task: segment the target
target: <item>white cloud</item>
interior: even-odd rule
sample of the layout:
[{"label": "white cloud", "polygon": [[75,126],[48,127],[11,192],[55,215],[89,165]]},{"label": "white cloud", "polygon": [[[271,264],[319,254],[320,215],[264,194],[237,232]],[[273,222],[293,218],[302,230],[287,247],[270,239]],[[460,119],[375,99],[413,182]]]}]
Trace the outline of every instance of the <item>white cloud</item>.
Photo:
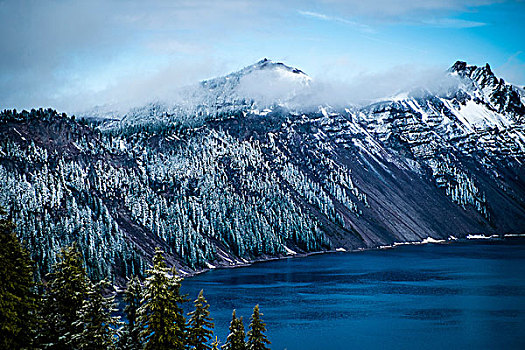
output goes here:
[{"label": "white cloud", "polygon": [[364,1],[360,0],[323,0],[321,1],[313,1],[310,3],[317,4],[322,3],[328,5],[333,9],[339,11],[340,14],[358,16],[364,16],[375,19],[393,21],[401,19],[410,19],[416,16],[425,16],[430,14],[443,13],[449,11],[465,11],[476,7],[483,6],[499,2],[499,0],[423,0],[419,1],[409,0],[368,0]]},{"label": "white cloud", "polygon": [[434,19],[425,20],[421,23],[436,27],[451,28],[459,28],[457,29],[466,28],[471,28],[485,26],[487,25],[487,23],[474,21],[465,20],[452,18],[440,18]]},{"label": "white cloud", "polygon": [[265,70],[253,72],[241,79],[235,93],[244,98],[256,101],[260,107],[278,103],[282,103],[293,108],[312,108],[317,109],[319,105],[328,105],[338,108],[347,107],[353,105],[364,105],[379,100],[392,97],[401,93],[417,93],[422,90],[428,91],[434,94],[444,94],[459,83],[457,78],[446,73],[446,67],[431,67],[408,65],[394,67],[380,72],[357,72],[352,78],[347,80],[327,79],[322,76],[310,78],[300,74],[283,74],[278,70]]},{"label": "white cloud", "polygon": [[[152,0],[148,1],[134,0],[70,0],[0,0],[0,104],[0,108],[46,106],[65,108],[75,101],[80,104],[95,102],[100,104],[110,99],[126,98],[126,91],[130,96],[162,94],[158,86],[168,86],[227,72],[234,64],[250,64],[248,57],[237,57],[237,52],[227,52],[225,48],[255,46],[263,40],[270,49],[274,38],[286,37],[295,30],[297,18],[309,17],[312,21],[302,21],[301,25],[310,26],[317,20],[330,21],[355,28],[364,36],[382,25],[409,21],[414,18],[427,25],[463,28],[478,26],[483,22],[454,19],[457,11],[470,11],[480,6],[491,4],[493,0],[428,0],[424,1],[404,0],[290,0],[286,2],[275,0],[260,1],[238,0]],[[290,44],[290,54],[282,48],[278,55],[285,56],[303,50],[308,54],[307,47]],[[233,58],[237,61],[229,65],[223,63]],[[385,39],[369,38],[378,42]],[[196,69],[189,68],[194,64]]]},{"label": "white cloud", "polygon": [[345,80],[323,79],[314,77],[309,96],[302,103],[311,105],[328,104],[334,107],[342,107],[350,105],[363,105],[387,98],[406,92],[413,92],[424,89],[435,94],[442,94],[452,87],[457,85],[458,81],[446,73],[446,67],[432,67],[424,66],[404,65],[394,67],[380,72],[374,71],[357,72],[352,78]]},{"label": "white cloud", "polygon": [[338,17],[334,16],[330,16],[323,14],[315,12],[307,11],[303,11],[301,9],[298,13],[303,16],[326,21],[330,21],[340,23],[354,27],[358,29],[363,32],[367,32],[368,33],[373,32],[373,29],[368,25],[360,23],[356,21],[352,21],[345,18]]},{"label": "white cloud", "polygon": [[112,86],[121,86],[124,82],[150,80],[145,78],[146,73],[161,79],[166,71],[173,70],[166,65],[185,66],[187,71],[194,72],[185,63],[195,61],[212,61],[215,45],[242,29],[246,31],[266,25],[270,16],[259,16],[266,11],[260,4],[242,0],[217,1],[205,0],[195,1],[185,0],[181,1],[153,0],[147,2],[136,0],[125,1],[83,0],[64,1],[10,0],[0,2],[0,88],[0,108],[30,108],[34,106],[53,106],[59,108],[71,105],[71,94],[84,93],[94,96]]}]

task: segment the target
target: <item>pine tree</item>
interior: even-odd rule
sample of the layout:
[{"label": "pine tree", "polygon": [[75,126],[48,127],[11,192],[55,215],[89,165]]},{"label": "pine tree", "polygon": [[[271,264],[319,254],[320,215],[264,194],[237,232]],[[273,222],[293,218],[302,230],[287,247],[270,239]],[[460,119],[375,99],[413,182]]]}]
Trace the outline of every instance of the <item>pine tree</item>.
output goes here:
[{"label": "pine tree", "polygon": [[59,256],[59,260],[54,266],[54,272],[48,274],[48,282],[44,299],[44,304],[43,317],[46,322],[42,331],[43,341],[45,347],[51,349],[69,349],[78,347],[75,341],[75,336],[82,331],[77,322],[78,316],[80,313],[87,293],[88,281],[85,269],[82,263],[80,254],[74,246],[63,249]]},{"label": "pine tree", "polygon": [[135,350],[142,349],[143,345],[141,341],[141,332],[142,330],[138,312],[141,305],[141,301],[143,296],[142,286],[137,276],[135,276],[129,280],[126,291],[124,295],[124,300],[126,304],[124,312],[128,322],[124,325],[120,341],[120,348],[127,350]]},{"label": "pine tree", "polygon": [[248,336],[247,349],[250,350],[270,350],[266,345],[271,343],[267,338],[267,336],[263,333],[266,332],[266,326],[261,318],[261,314],[259,310],[259,305],[256,305],[254,308],[252,316],[251,315],[250,329],[248,332]]},{"label": "pine tree", "polygon": [[[32,340],[35,336],[37,299],[34,290],[35,284],[33,280],[33,266],[28,252],[23,247],[14,233],[14,224],[9,220],[0,218],[0,282],[0,326],[0,349],[19,349],[32,347]],[[0,206],[0,215],[5,215],[5,211]]]},{"label": "pine tree", "polygon": [[188,324],[188,343],[192,349],[199,350],[210,350],[211,348],[208,344],[213,335],[213,329],[214,327],[213,320],[210,316],[209,307],[210,307],[203,295],[203,290],[201,290],[197,298],[194,302],[195,310],[189,313],[190,318]]},{"label": "pine tree", "polygon": [[111,284],[105,280],[103,280],[94,285],[89,283],[84,301],[75,324],[79,329],[79,333],[73,336],[73,343],[77,345],[79,349],[99,350],[112,349],[115,347],[115,341],[117,337],[117,328],[120,322],[120,317],[115,317],[110,314],[116,310],[114,300],[114,295],[105,298],[102,293]]},{"label": "pine tree", "polygon": [[185,299],[180,293],[181,279],[174,268],[170,269],[165,263],[162,250],[157,247],[153,262],[153,267],[147,271],[148,276],[146,279],[144,287],[145,291],[143,301],[139,311],[140,315],[140,321],[145,325],[141,335],[145,342],[145,349],[185,349],[186,345],[185,332],[185,325],[186,323],[181,306]]},{"label": "pine tree", "polygon": [[236,317],[236,312],[234,309],[232,315],[232,320],[230,324],[230,331],[225,344],[222,347],[223,350],[246,350],[245,336],[245,332],[244,327],[242,316],[239,318]]}]

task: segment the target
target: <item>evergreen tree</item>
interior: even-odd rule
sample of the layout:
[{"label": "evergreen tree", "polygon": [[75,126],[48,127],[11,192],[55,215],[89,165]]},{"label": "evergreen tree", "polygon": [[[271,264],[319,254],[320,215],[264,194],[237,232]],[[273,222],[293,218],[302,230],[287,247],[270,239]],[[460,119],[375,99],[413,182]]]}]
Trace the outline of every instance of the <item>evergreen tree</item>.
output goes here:
[{"label": "evergreen tree", "polygon": [[43,316],[45,321],[44,329],[42,330],[44,347],[51,349],[65,349],[78,348],[78,344],[75,343],[75,338],[82,330],[77,320],[80,313],[87,293],[88,281],[85,269],[82,263],[80,254],[74,246],[62,249],[58,259],[60,259],[54,266],[54,272],[48,274],[48,280],[44,302]]},{"label": "evergreen tree", "polygon": [[271,343],[267,338],[267,336],[263,333],[266,332],[266,326],[261,318],[261,314],[259,310],[259,304],[254,307],[253,313],[251,317],[250,328],[247,335],[248,335],[247,349],[250,350],[270,350],[266,345]]},{"label": "evergreen tree", "polygon": [[194,302],[195,310],[189,313],[190,318],[188,324],[188,343],[192,349],[199,350],[210,350],[211,348],[208,344],[213,335],[213,329],[214,327],[213,320],[210,316],[209,307],[210,307],[203,295],[203,290],[201,290],[197,298]]},{"label": "evergreen tree", "polygon": [[[36,325],[36,296],[34,292],[33,267],[29,254],[23,247],[14,233],[14,224],[9,220],[0,217],[0,333],[0,349],[19,349],[32,347],[32,341]],[[5,215],[5,211],[0,206],[0,215]]]},{"label": "evergreen tree", "polygon": [[236,317],[236,312],[234,309],[232,315],[232,320],[230,324],[230,331],[225,344],[222,347],[223,350],[246,350],[245,336],[245,332],[244,327],[242,316],[239,318]]},{"label": "evergreen tree", "polygon": [[142,286],[137,276],[135,276],[129,280],[126,291],[124,295],[124,300],[126,304],[124,312],[128,322],[124,325],[120,341],[120,348],[127,350],[135,350],[142,349],[143,345],[141,339],[141,334],[142,328],[138,318],[140,317],[138,313],[143,295]]},{"label": "evergreen tree", "polygon": [[141,335],[145,342],[145,349],[186,349],[185,328],[186,323],[181,305],[186,300],[180,293],[181,279],[174,268],[168,268],[164,259],[162,250],[157,247],[153,262],[153,267],[147,271],[148,276],[146,279],[144,287],[145,291],[142,304],[140,308],[140,321],[145,325]]},{"label": "evergreen tree", "polygon": [[114,295],[105,298],[102,293],[110,285],[105,279],[94,285],[88,284],[87,293],[75,324],[79,329],[80,333],[73,336],[74,344],[77,344],[79,349],[99,350],[114,349],[117,336],[117,328],[120,322],[120,317],[115,317],[110,314],[116,310],[114,300]]}]

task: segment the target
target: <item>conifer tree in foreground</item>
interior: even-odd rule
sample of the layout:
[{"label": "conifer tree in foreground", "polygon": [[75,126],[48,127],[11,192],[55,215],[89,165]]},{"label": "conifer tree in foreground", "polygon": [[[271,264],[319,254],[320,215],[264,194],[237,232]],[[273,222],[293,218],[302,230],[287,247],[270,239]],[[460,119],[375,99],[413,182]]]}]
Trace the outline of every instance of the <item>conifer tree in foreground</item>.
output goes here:
[{"label": "conifer tree in foreground", "polygon": [[259,308],[259,304],[254,307],[253,313],[251,317],[250,328],[247,335],[248,335],[247,350],[269,350],[266,344],[271,344],[264,332],[266,332],[266,326],[261,318],[261,314]]},{"label": "conifer tree in foreground", "polygon": [[44,304],[43,317],[45,321],[44,328],[42,332],[44,347],[51,349],[64,349],[79,348],[75,341],[82,330],[77,320],[80,313],[87,294],[87,289],[89,281],[79,253],[74,246],[62,249],[58,259],[60,259],[54,266],[54,271],[48,275],[48,282],[44,299]]},{"label": "conifer tree in foreground", "polygon": [[126,291],[124,295],[124,300],[126,304],[124,312],[128,322],[123,326],[120,342],[120,348],[127,350],[135,350],[142,349],[141,333],[142,329],[138,313],[143,295],[142,286],[137,276],[135,276],[129,280]]},{"label": "conifer tree in foreground", "polygon": [[153,266],[147,272],[148,276],[145,282],[143,303],[140,309],[140,321],[145,325],[141,335],[145,343],[145,349],[166,349],[181,350],[186,348],[185,329],[186,323],[181,305],[185,300],[180,293],[181,279],[174,268],[168,268],[164,259],[162,250],[157,247],[153,262]]},{"label": "conifer tree in foreground", "polygon": [[232,320],[230,324],[229,333],[226,342],[222,347],[223,350],[246,350],[245,336],[245,332],[244,327],[242,316],[239,318],[236,317],[236,312],[234,309],[232,315]]},{"label": "conifer tree in foreground", "polygon": [[209,307],[210,307],[203,295],[203,290],[201,290],[197,298],[194,302],[195,310],[189,313],[190,318],[188,324],[188,345],[190,345],[191,349],[200,350],[209,350],[212,348],[208,344],[213,335],[213,329],[214,327],[213,320],[210,316]]},{"label": "conifer tree in foreground", "polygon": [[[36,309],[37,305],[34,291],[33,272],[33,267],[28,251],[22,247],[20,242],[14,233],[14,224],[10,221],[6,219],[0,218],[0,332],[0,348],[5,349],[19,349],[32,347],[32,340],[35,336],[34,332],[36,325]],[[5,211],[0,206],[0,215],[5,215]]]},{"label": "conifer tree in foreground", "polygon": [[74,343],[81,349],[97,350],[114,349],[117,336],[117,328],[120,322],[120,317],[115,317],[110,314],[117,310],[114,301],[114,295],[107,297],[103,296],[104,289],[107,289],[110,284],[106,280],[102,280],[94,285],[89,283],[84,301],[75,324],[79,329],[79,333],[73,337]]}]

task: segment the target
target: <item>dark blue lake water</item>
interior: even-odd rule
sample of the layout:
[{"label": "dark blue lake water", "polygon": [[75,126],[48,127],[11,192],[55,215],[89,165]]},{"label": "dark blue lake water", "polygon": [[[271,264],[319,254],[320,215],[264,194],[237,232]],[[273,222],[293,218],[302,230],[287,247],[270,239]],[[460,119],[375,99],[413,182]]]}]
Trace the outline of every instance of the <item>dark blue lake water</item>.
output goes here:
[{"label": "dark blue lake water", "polygon": [[193,300],[200,289],[204,289],[216,327],[216,335],[224,341],[228,332],[232,309],[237,309],[237,314],[244,316],[246,329],[254,305],[259,304],[264,315],[273,349],[525,349],[525,239],[518,238],[495,242],[473,242],[438,245],[403,246],[388,250],[327,254],[260,263],[248,267],[216,270],[183,281],[183,289]]}]

